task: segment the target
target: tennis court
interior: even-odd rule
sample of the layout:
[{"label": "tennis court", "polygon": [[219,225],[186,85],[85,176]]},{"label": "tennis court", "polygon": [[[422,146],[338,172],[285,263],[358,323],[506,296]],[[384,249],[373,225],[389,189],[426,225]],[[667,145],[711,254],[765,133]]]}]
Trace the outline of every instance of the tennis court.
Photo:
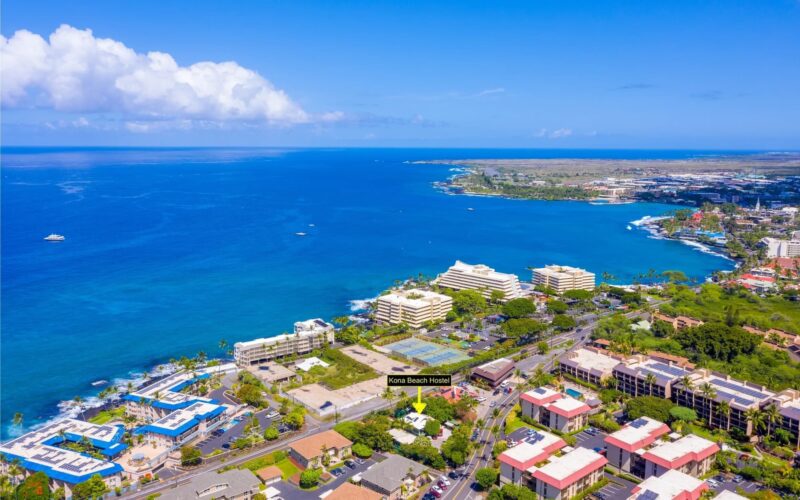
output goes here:
[{"label": "tennis court", "polygon": [[384,348],[396,354],[415,361],[428,365],[434,366],[459,362],[469,358],[462,351],[430,342],[419,340],[415,338],[409,338],[384,346]]}]

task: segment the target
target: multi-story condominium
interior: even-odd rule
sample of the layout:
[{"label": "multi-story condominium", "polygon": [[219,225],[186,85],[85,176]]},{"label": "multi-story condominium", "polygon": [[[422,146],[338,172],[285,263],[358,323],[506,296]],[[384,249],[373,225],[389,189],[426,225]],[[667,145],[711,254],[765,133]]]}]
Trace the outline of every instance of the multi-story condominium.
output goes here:
[{"label": "multi-story condominium", "polygon": [[[64,487],[67,499],[71,496],[72,487],[88,480],[95,475],[99,475],[111,490],[121,485],[123,468],[111,460],[128,447],[122,441],[125,427],[112,425],[98,425],[75,419],[67,419],[51,423],[0,445],[0,454],[4,459],[0,465],[0,471],[8,473],[9,464],[17,460],[25,476],[41,471],[47,475],[53,489]],[[75,443],[87,440],[105,457],[100,459],[58,445],[67,442]]]},{"label": "multi-story condominium", "polygon": [[294,334],[282,334],[274,337],[257,339],[244,342],[238,342],[234,344],[234,357],[237,364],[241,366],[253,365],[269,361],[273,359],[292,355],[305,354],[317,349],[326,347],[334,342],[334,327],[320,319],[314,319],[295,323]]},{"label": "multi-story condominium", "polygon": [[605,440],[607,451],[606,456],[612,466],[624,472],[633,474],[640,477],[644,477],[644,463],[638,452],[652,446],[659,438],[670,433],[670,428],[664,423],[648,417],[641,417],[625,425],[622,429],[607,436]]},{"label": "multi-story condominium", "polygon": [[395,290],[386,295],[381,296],[377,299],[376,318],[379,323],[398,324],[404,323],[413,328],[420,328],[425,322],[443,320],[452,308],[452,298],[446,295],[424,290]]},{"label": "multi-story condominium", "polygon": [[766,258],[785,258],[800,257],[800,236],[796,231],[793,235],[792,239],[786,240],[768,237],[762,238],[759,244],[766,249]]},{"label": "multi-story condominium", "polygon": [[472,373],[473,379],[483,381],[492,387],[496,387],[512,374],[515,364],[513,360],[506,358],[500,358],[486,363],[475,368]]},{"label": "multi-story condominium", "polygon": [[560,456],[551,455],[544,464],[538,464],[532,467],[528,471],[532,478],[529,486],[541,498],[559,500],[564,500],[572,498],[589,488],[603,478],[603,467],[607,464],[607,459],[595,451],[581,447],[572,450]]},{"label": "multi-story condominium", "polygon": [[537,431],[515,446],[506,450],[497,457],[500,462],[500,482],[504,484],[510,483],[527,485],[531,478],[528,470],[566,446],[566,442],[556,435],[541,431]]},{"label": "multi-story condominium", "polygon": [[685,376],[690,375],[690,371],[675,364],[656,360],[644,355],[638,355],[630,358],[617,365],[613,370],[613,375],[617,382],[617,389],[635,397],[648,395],[668,399],[672,398],[672,385]]},{"label": "multi-story condominium", "polygon": [[630,500],[699,500],[702,496],[703,492],[709,489],[706,482],[676,470],[671,470],[660,476],[652,476],[635,486],[631,491]]},{"label": "multi-story condominium", "polygon": [[701,320],[690,317],[681,315],[675,316],[670,316],[657,311],[652,314],[652,319],[666,322],[671,324],[675,330],[680,330],[685,328],[696,327],[705,323]]},{"label": "multi-story condominium", "polygon": [[227,406],[206,402],[197,401],[185,408],[174,411],[156,421],[136,429],[133,434],[142,435],[156,447],[160,446],[170,450],[175,449],[196,438],[207,436],[224,423]]},{"label": "multi-story condominium", "polygon": [[714,461],[714,457],[720,449],[716,443],[692,434],[688,434],[674,441],[661,443],[648,449],[641,454],[644,463],[644,478],[655,476],[660,476],[671,470],[677,470],[691,476],[698,477],[703,475],[710,471]]},{"label": "multi-story condominium", "polygon": [[588,418],[591,408],[586,404],[576,399],[562,394],[546,387],[540,387],[520,395],[521,415],[532,419],[552,429],[565,433],[573,432],[584,427],[588,424]]},{"label": "multi-story condominium", "polygon": [[541,268],[532,269],[532,281],[534,285],[542,285],[553,289],[559,293],[574,289],[591,290],[595,289],[595,274],[582,269],[568,266],[550,265]]},{"label": "multi-story condominium", "polygon": [[446,272],[438,276],[434,282],[440,286],[457,290],[470,289],[479,291],[488,299],[493,291],[501,291],[504,295],[504,300],[508,300],[521,297],[522,293],[518,277],[513,274],[500,273],[485,265],[471,265],[457,260]]},{"label": "multi-story condominium", "polygon": [[[706,369],[701,369],[692,373],[687,377],[678,381],[674,388],[674,400],[677,404],[694,409],[700,419],[710,422],[711,426],[725,429],[738,428],[747,435],[751,435],[754,431],[753,426],[746,416],[748,410],[762,408],[775,394],[762,386],[733,379],[729,376]],[[726,412],[720,411],[720,405],[724,401],[730,409]]]},{"label": "multi-story condominium", "polygon": [[620,359],[616,357],[610,356],[595,348],[588,347],[578,349],[567,353],[559,359],[559,372],[565,373],[582,380],[597,385],[601,385],[604,379],[612,377],[613,373],[613,368],[620,363]]},{"label": "multi-story condominium", "polygon": [[210,374],[207,369],[196,373],[184,372],[178,372],[136,390],[123,396],[127,414],[143,421],[151,421],[160,419],[179,409],[187,408],[196,402],[216,403],[214,400],[183,391],[210,377]]},{"label": "multi-story condominium", "polygon": [[800,449],[800,390],[792,389],[788,389],[779,393],[771,400],[769,404],[775,404],[780,410],[781,419],[778,423],[777,426],[789,432],[793,437],[795,447]]}]

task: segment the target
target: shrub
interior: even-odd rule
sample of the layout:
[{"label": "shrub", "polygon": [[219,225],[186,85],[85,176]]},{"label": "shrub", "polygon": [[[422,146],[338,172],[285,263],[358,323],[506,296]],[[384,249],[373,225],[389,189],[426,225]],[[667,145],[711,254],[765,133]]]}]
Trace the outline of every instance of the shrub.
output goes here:
[{"label": "shrub", "polygon": [[196,447],[192,446],[183,446],[180,451],[181,453],[181,464],[184,466],[192,466],[197,465],[201,462],[202,456],[201,450]]},{"label": "shrub", "polygon": [[279,432],[278,430],[274,425],[270,425],[264,432],[264,438],[269,441],[273,441],[279,438]]},{"label": "shrub", "polygon": [[355,443],[352,447],[352,453],[357,457],[366,459],[373,455],[373,451],[367,445],[360,443]]},{"label": "shrub", "polygon": [[481,468],[476,471],[476,480],[477,482],[483,490],[487,490],[493,486],[497,481],[499,474],[497,469],[489,468]]},{"label": "shrub", "polygon": [[321,475],[321,469],[307,469],[301,473],[300,478],[300,486],[303,488],[311,488],[317,486],[319,482]]}]

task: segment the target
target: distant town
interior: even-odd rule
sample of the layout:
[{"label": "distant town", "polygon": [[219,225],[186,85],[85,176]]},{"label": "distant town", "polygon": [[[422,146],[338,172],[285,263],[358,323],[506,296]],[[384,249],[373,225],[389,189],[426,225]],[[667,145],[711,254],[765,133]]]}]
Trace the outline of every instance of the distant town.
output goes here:
[{"label": "distant town", "polygon": [[[144,384],[103,388],[104,408],[85,411],[79,399],[74,402],[82,417],[51,421],[1,445],[3,498],[99,498],[109,496],[149,499],[220,498],[432,499],[623,498],[797,498],[800,493],[800,221],[797,208],[758,197],[751,208],[718,199],[641,224],[660,237],[684,239],[721,251],[739,262],[735,272],[714,274],[706,283],[694,283],[678,270],[649,271],[627,286],[611,285],[615,277],[559,264],[532,268],[527,280],[482,265],[457,262],[434,279],[421,276],[384,291],[363,314],[298,322],[291,333],[218,346],[228,355],[212,360],[204,353],[173,361]],[[449,387],[389,387],[387,377],[413,374],[452,375]],[[24,426],[24,415],[15,415],[16,425]]]}]

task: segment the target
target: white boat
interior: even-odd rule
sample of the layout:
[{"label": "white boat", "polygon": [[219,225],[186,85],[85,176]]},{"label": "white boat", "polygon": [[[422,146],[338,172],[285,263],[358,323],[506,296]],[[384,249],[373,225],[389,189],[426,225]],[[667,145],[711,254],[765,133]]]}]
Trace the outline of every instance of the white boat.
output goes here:
[{"label": "white boat", "polygon": [[627,225],[626,229],[628,230],[632,230],[632,226],[631,225]]},{"label": "white boat", "polygon": [[296,232],[295,235],[300,236],[305,236],[308,234],[304,232]]},{"label": "white boat", "polygon": [[315,227],[315,224],[311,223],[307,225],[310,227]]},{"label": "white boat", "polygon": [[108,384],[108,381],[103,379],[104,380],[100,380],[92,382],[91,385],[96,387],[99,386],[103,385]]},{"label": "white boat", "polygon": [[54,234],[54,233],[49,235],[44,238],[45,241],[56,242],[60,242],[65,240],[65,237],[62,235]]},{"label": "white boat", "polygon": [[467,208],[468,211],[474,211],[475,209],[471,207]]}]

